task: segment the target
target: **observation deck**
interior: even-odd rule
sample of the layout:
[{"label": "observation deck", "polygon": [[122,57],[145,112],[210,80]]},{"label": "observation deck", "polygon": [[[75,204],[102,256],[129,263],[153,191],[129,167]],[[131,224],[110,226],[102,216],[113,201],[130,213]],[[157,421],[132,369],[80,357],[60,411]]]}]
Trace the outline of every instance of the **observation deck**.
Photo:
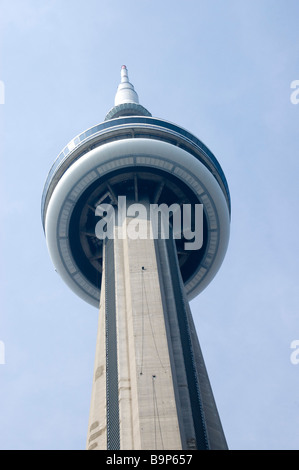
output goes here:
[{"label": "observation deck", "polygon": [[95,307],[99,305],[102,270],[102,241],[97,238],[95,232],[96,223],[99,219],[95,214],[96,206],[101,202],[117,205],[118,196],[125,196],[137,203],[146,196],[151,204],[203,204],[204,211],[203,246],[197,252],[184,250],[184,237],[176,241],[179,264],[188,299],[192,299],[208,285],[220,267],[228,245],[230,218],[230,196],[227,182],[223,171],[215,156],[202,141],[185,129],[168,121],[152,117],[148,111],[140,105],[135,92],[124,82],[117,93],[114,107],[108,113],[105,121],[83,132],[70,141],[58,156],[47,177],[42,197],[41,214],[49,250],[55,269],[74,292]]}]

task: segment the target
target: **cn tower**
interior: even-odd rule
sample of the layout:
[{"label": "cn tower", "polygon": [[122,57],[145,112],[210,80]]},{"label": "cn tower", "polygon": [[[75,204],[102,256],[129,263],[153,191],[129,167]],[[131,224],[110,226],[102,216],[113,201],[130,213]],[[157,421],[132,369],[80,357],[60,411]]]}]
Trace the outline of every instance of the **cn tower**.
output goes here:
[{"label": "cn tower", "polygon": [[[176,124],[154,117],[141,105],[137,94],[129,79],[126,66],[122,66],[120,83],[116,93],[114,105],[102,122],[75,137],[59,154],[48,175],[42,197],[42,220],[49,253],[56,271],[75,294],[99,310],[98,331],[86,449],[95,450],[201,450],[228,449],[188,303],[207,287],[221,266],[228,246],[230,223],[230,195],[225,175],[213,153],[194,135]],[[189,229],[178,223],[177,214],[183,214],[190,223]],[[151,216],[153,208],[160,217],[156,227]],[[166,226],[162,214],[169,216]]]}]

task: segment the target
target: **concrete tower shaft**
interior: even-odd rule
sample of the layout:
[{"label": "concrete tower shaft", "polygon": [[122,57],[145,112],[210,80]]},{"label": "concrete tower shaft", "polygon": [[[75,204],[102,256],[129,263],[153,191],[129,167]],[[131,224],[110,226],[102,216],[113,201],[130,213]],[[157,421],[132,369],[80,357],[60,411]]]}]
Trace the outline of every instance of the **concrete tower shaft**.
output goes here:
[{"label": "concrete tower shaft", "polygon": [[[87,443],[87,449],[94,450],[101,449],[168,450],[191,449],[226,449],[226,442],[199,346],[190,310],[179,271],[175,245],[172,239],[118,239],[116,235],[113,240],[106,240],[104,248],[104,265],[102,283],[97,346]],[[148,231],[152,230],[150,219],[142,219]],[[126,218],[122,224],[128,225],[131,218]]]}]

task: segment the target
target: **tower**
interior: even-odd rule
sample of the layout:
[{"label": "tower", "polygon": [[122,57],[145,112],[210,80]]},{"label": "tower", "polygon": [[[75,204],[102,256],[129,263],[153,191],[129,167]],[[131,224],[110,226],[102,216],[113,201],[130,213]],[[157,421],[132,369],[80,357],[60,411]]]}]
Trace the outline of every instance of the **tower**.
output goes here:
[{"label": "tower", "polygon": [[113,106],[103,122],[75,137],[60,153],[48,174],[42,197],[42,219],[49,252],[56,270],[71,289],[84,300],[99,309],[99,322],[87,442],[87,448],[99,450],[138,449],[226,449],[227,446],[188,303],[209,284],[221,266],[228,245],[230,220],[230,196],[225,176],[215,156],[198,138],[176,124],[153,117],[139,102],[138,95],[129,80],[126,66],[121,67],[121,79]]}]

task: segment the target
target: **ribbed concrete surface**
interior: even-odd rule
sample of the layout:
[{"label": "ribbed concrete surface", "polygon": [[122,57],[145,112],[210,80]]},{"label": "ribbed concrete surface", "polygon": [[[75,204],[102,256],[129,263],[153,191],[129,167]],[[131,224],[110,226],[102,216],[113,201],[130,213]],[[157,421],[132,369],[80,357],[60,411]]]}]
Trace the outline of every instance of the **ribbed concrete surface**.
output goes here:
[{"label": "ribbed concrete surface", "polygon": [[[177,263],[173,240],[150,240],[151,221],[147,220],[138,221],[146,225],[148,232],[147,239],[119,239],[115,231],[115,239],[106,243],[99,318],[99,326],[87,445],[87,449],[104,450],[137,450],[219,449],[226,449],[226,443],[201,352]],[[126,217],[124,227],[131,223],[133,219]],[[136,225],[136,231],[141,232],[141,226]]]}]

